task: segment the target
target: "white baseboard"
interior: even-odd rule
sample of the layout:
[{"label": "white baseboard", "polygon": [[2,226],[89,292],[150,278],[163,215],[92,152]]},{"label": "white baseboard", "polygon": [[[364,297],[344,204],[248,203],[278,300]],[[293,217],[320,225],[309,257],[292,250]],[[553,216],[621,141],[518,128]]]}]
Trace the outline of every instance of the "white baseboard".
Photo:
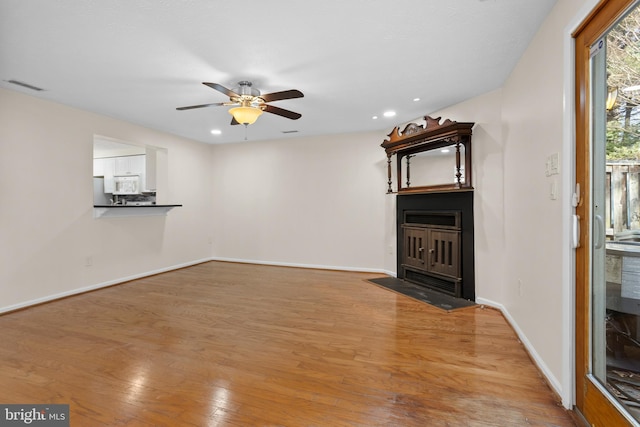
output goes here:
[{"label": "white baseboard", "polygon": [[318,269],[328,270],[349,271],[358,272],[381,273],[396,277],[396,273],[382,269],[378,269],[343,266],[334,266],[310,264],[303,264],[255,260],[254,260],[220,257],[212,257],[211,260],[218,261],[241,263],[263,265],[267,265],[289,267],[299,268]]},{"label": "white baseboard", "polygon": [[174,270],[187,267],[209,261],[211,259],[201,259],[192,261],[138,274],[133,275],[112,280],[72,290],[43,297],[4,307],[0,307],[0,313],[8,312],[47,302],[87,292],[137,279]]},{"label": "white baseboard", "polygon": [[516,333],[519,339],[523,344],[536,365],[541,372],[545,377],[550,386],[552,387],[558,396],[562,397],[564,394],[560,383],[550,370],[516,322],[505,307],[501,304],[494,301],[478,297],[475,302],[478,304],[485,305],[500,310]]}]

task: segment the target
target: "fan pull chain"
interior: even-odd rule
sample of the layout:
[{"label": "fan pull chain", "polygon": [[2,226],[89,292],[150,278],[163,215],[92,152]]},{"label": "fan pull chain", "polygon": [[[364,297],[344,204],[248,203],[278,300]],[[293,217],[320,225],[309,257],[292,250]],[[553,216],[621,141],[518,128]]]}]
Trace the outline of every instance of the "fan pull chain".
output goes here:
[{"label": "fan pull chain", "polygon": [[247,132],[248,124],[245,123],[244,126],[245,134],[244,139],[246,142],[247,138]]}]

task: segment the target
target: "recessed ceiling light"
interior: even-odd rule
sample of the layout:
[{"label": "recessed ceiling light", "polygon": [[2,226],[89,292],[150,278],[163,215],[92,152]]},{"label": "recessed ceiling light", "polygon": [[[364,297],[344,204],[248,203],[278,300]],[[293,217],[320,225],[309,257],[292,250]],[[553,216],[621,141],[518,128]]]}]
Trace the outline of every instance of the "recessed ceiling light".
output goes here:
[{"label": "recessed ceiling light", "polygon": [[393,117],[397,114],[396,113],[395,111],[387,111],[382,114],[386,117]]},{"label": "recessed ceiling light", "polygon": [[371,118],[375,120],[379,118],[378,117],[377,115],[373,115],[375,116],[371,116],[373,117]]},{"label": "recessed ceiling light", "polygon": [[440,152],[444,153],[448,153],[450,150],[446,148],[440,150],[442,151]]},{"label": "recessed ceiling light", "polygon": [[421,100],[419,99],[421,98],[417,97],[412,100],[415,102],[417,102]]},{"label": "recessed ceiling light", "polygon": [[218,129],[213,129],[212,131],[211,129],[211,134],[216,135],[221,135],[222,131]]}]

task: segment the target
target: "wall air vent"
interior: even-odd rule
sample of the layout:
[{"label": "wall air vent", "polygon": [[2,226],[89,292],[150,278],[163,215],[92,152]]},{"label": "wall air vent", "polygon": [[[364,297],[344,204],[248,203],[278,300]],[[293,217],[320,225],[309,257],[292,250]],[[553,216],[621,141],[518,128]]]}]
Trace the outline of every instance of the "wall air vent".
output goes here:
[{"label": "wall air vent", "polygon": [[39,87],[34,86],[20,81],[11,79],[13,80],[7,80],[7,82],[12,84],[16,85],[36,91],[44,91],[44,89]]}]

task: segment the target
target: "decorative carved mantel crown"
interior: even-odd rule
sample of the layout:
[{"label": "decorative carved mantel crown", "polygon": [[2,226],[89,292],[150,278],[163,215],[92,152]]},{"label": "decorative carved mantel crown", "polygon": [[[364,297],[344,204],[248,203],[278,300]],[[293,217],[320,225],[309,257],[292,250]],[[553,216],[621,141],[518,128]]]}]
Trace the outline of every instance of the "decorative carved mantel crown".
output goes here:
[{"label": "decorative carved mantel crown", "polygon": [[409,146],[422,145],[432,142],[458,142],[460,135],[471,135],[471,129],[475,123],[460,123],[447,119],[440,123],[442,117],[434,118],[428,116],[424,116],[425,124],[409,123],[401,131],[398,125],[387,136],[388,138],[381,145],[387,153],[393,154]]}]

